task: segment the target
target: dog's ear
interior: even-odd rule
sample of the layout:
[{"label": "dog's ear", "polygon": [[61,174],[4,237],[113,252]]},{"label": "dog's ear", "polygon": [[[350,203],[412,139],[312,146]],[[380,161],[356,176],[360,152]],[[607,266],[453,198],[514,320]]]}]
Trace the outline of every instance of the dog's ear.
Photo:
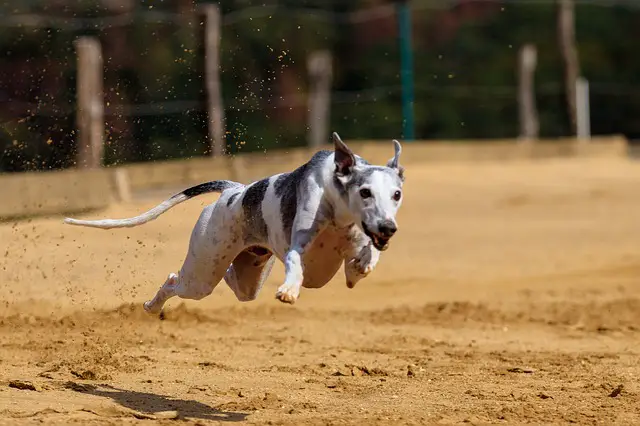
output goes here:
[{"label": "dog's ear", "polygon": [[347,175],[351,173],[352,169],[355,165],[355,156],[351,150],[347,146],[340,138],[336,132],[333,132],[332,137],[334,144],[334,159],[336,167],[336,173],[342,175]]},{"label": "dog's ear", "polygon": [[401,179],[404,181],[404,167],[401,166],[399,162],[399,158],[402,151],[401,145],[398,140],[393,140],[395,154],[393,158],[390,159],[387,163],[387,167],[391,168],[396,170]]}]

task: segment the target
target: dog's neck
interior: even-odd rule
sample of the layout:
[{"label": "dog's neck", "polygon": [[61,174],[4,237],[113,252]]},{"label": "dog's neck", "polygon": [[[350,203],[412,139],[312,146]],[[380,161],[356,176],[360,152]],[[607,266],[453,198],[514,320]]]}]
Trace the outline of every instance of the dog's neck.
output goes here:
[{"label": "dog's neck", "polygon": [[355,222],[355,219],[348,206],[348,199],[342,195],[336,186],[334,170],[330,168],[333,164],[333,160],[331,157],[330,165],[323,174],[325,193],[325,197],[331,208],[332,216],[332,221],[335,226],[340,228],[352,226]]},{"label": "dog's neck", "polygon": [[355,221],[352,215],[346,206],[344,206],[344,202],[340,201],[333,205],[333,209],[334,213],[333,221],[335,225],[340,228],[352,226],[355,222]]}]

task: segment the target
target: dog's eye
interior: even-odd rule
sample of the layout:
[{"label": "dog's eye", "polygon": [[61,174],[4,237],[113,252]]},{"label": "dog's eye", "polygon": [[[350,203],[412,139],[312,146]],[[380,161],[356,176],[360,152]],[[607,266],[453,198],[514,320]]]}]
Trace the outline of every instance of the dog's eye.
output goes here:
[{"label": "dog's eye", "polygon": [[368,189],[364,188],[360,190],[360,194],[363,199],[370,198],[372,195],[371,191]]},{"label": "dog's eye", "polygon": [[393,196],[393,198],[395,201],[399,201],[401,197],[402,196],[401,191],[396,191]]}]

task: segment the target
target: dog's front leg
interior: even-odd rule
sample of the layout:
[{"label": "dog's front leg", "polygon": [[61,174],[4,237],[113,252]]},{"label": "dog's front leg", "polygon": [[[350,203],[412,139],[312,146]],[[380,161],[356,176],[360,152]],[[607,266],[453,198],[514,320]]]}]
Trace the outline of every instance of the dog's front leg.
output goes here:
[{"label": "dog's front leg", "polygon": [[278,289],[276,295],[277,299],[284,303],[294,304],[298,297],[303,281],[304,276],[303,265],[303,256],[306,249],[322,229],[322,225],[315,221],[310,223],[308,228],[293,227],[298,229],[292,230],[292,244],[284,259],[285,271],[285,278],[284,282]]},{"label": "dog's front leg", "polygon": [[353,288],[357,282],[369,275],[377,265],[380,257],[380,251],[375,248],[368,237],[358,229],[354,227],[350,239],[352,245],[349,255],[345,260],[345,275],[348,288]]}]

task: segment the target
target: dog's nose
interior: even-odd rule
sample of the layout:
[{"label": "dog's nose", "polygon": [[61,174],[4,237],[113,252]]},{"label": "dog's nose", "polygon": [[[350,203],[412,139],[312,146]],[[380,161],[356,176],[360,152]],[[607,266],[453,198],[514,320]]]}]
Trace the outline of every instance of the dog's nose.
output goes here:
[{"label": "dog's nose", "polygon": [[390,237],[394,235],[397,231],[397,227],[395,223],[394,222],[389,220],[384,220],[386,221],[381,221],[378,226],[379,231],[382,235],[386,237]]}]

